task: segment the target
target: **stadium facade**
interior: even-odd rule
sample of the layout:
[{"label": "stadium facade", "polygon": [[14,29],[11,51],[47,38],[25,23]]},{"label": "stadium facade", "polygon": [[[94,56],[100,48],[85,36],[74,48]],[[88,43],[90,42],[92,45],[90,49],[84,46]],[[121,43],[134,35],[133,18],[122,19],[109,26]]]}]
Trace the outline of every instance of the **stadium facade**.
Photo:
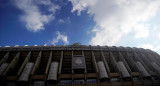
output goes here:
[{"label": "stadium facade", "polygon": [[111,46],[93,46],[77,45],[75,46],[71,45],[66,46],[24,46],[4,47],[0,47],[0,86],[57,86],[160,86],[160,55],[155,52],[148,49],[138,48],[125,47],[119,46],[121,47]]}]

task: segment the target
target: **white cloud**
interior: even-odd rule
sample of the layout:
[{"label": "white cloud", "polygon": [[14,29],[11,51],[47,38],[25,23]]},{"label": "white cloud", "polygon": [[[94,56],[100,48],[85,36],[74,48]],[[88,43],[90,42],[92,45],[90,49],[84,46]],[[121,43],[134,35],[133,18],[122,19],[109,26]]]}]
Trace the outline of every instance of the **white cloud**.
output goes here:
[{"label": "white cloud", "polygon": [[92,2],[92,0],[68,0],[72,2],[73,8],[71,12],[73,13],[74,11],[78,11],[78,15],[80,15],[81,11],[85,10],[85,9],[88,5],[89,4],[93,3]]},{"label": "white cloud", "polygon": [[71,23],[70,17],[67,17],[67,22],[70,23]]},{"label": "white cloud", "polygon": [[63,19],[59,19],[58,22],[60,23],[64,23],[64,20]]},{"label": "white cloud", "polygon": [[57,34],[57,38],[55,38],[50,42],[54,45],[60,41],[62,41],[64,44],[65,45],[69,44],[68,37],[67,36],[62,34],[58,31],[55,33]]},{"label": "white cloud", "polygon": [[137,24],[133,26],[133,29],[136,33],[135,38],[146,38],[149,34],[149,27],[147,26],[145,26],[141,24]]},{"label": "white cloud", "polygon": [[155,46],[151,44],[144,44],[139,47],[146,49],[150,49],[159,53],[160,53],[160,52],[157,51],[160,51],[160,45],[157,45]]},{"label": "white cloud", "polygon": [[158,32],[158,37],[160,40],[160,32]]},{"label": "white cloud", "polygon": [[72,2],[73,8],[71,12],[73,12],[78,11],[78,15],[80,15],[81,11],[86,10],[87,10],[89,15],[92,15],[96,24],[92,31],[95,34],[90,41],[90,44],[93,45],[113,45],[119,42],[124,35],[129,34],[132,30],[134,33],[134,35],[136,39],[143,38],[145,38],[149,36],[149,27],[150,25],[144,23],[153,17],[156,16],[159,10],[160,6],[160,0],[68,0]]},{"label": "white cloud", "polygon": [[[54,19],[54,14],[56,10],[60,8],[59,6],[54,4],[49,0],[36,0],[38,1],[34,0],[15,0],[15,3],[18,8],[24,12],[22,16],[21,14],[21,17],[20,17],[22,21],[26,23],[26,28],[31,31],[36,32],[40,30],[44,30],[44,28],[45,30],[44,25],[48,23],[52,20]],[[44,10],[40,10],[40,6],[44,6],[46,8],[44,12]],[[47,11],[49,13],[44,13]]]},{"label": "white cloud", "polygon": [[70,17],[66,17],[68,18],[60,19],[59,18],[58,23],[62,23],[69,24],[71,23]]},{"label": "white cloud", "polygon": [[145,49],[149,49],[154,50],[154,49],[153,45],[149,44],[144,44],[140,46]]}]

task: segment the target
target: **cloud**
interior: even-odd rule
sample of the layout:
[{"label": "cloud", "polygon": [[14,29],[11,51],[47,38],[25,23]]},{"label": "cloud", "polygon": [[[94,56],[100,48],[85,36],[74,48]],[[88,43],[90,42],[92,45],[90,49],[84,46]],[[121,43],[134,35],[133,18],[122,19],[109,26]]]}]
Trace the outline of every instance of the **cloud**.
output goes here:
[{"label": "cloud", "polygon": [[141,45],[142,48],[154,50],[153,45],[149,44],[145,44]]},{"label": "cloud", "polygon": [[85,9],[88,5],[91,1],[92,3],[92,0],[68,0],[72,2],[73,8],[71,12],[73,13],[74,11],[78,11],[78,15],[80,15],[81,11],[85,10]]},{"label": "cloud", "polygon": [[70,23],[71,23],[70,17],[67,17],[67,22]]},{"label": "cloud", "polygon": [[60,19],[59,18],[58,23],[62,23],[69,24],[71,23],[70,17],[66,17],[68,18]]},{"label": "cloud", "polygon": [[160,40],[160,32],[158,32],[158,37]]},{"label": "cloud", "polygon": [[133,26],[133,29],[136,33],[135,38],[146,38],[149,34],[149,26],[146,26],[141,24],[137,24]]},{"label": "cloud", "polygon": [[151,44],[144,44],[139,47],[141,47],[145,49],[150,49],[154,51],[158,51],[157,52],[159,53],[160,53],[159,51],[160,51],[160,46],[160,45],[157,45],[155,46]]},{"label": "cloud", "polygon": [[59,19],[58,22],[60,23],[64,23],[64,20],[63,19]]},{"label": "cloud", "polygon": [[[57,5],[56,5],[49,0],[15,0],[15,4],[17,7],[18,8],[22,11],[23,11],[23,13],[20,17],[21,20],[26,23],[26,28],[31,31],[36,32],[40,30],[44,30],[45,29],[44,25],[48,23],[52,20],[54,19],[54,15],[56,10],[61,8]],[[43,9],[43,10],[39,8],[42,6],[46,9]]]},{"label": "cloud", "polygon": [[81,11],[86,10],[89,15],[93,16],[94,20],[96,24],[93,29],[92,32],[92,33],[96,33],[95,34],[90,41],[90,44],[93,45],[113,45],[117,43],[121,40],[124,35],[128,35],[132,32],[134,33],[134,37],[137,39],[144,38],[148,37],[150,35],[149,31],[150,27],[149,29],[150,24],[146,24],[147,21],[157,15],[157,14],[160,9],[160,1],[158,0],[70,0],[73,6],[73,10],[72,8],[71,12],[79,12],[76,14],[80,15]]},{"label": "cloud", "polygon": [[67,36],[62,34],[58,31],[55,33],[57,34],[57,38],[55,38],[50,42],[54,45],[60,41],[61,41],[65,44],[63,45],[68,45],[69,44],[68,37]]}]

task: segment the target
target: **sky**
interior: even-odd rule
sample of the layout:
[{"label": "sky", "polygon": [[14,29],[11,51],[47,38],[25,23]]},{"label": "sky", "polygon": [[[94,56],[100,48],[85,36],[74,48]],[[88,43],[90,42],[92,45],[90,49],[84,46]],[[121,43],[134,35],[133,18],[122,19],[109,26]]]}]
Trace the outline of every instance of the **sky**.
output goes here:
[{"label": "sky", "polygon": [[104,45],[113,46],[136,47],[141,48],[150,49],[159,53],[160,53],[160,0],[0,0],[0,47],[9,46],[13,46],[17,45],[22,46],[27,45],[31,46],[36,45],[42,46],[43,45],[70,45],[74,43],[80,43],[83,45],[99,45],[103,46]]}]

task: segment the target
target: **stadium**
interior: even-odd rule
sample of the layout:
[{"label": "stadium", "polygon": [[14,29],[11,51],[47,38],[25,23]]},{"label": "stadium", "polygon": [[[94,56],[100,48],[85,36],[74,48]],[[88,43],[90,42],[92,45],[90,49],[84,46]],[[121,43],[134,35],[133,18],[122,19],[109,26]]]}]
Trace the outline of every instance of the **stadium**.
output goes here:
[{"label": "stadium", "polygon": [[147,49],[132,47],[125,47],[119,46],[121,47],[111,46],[94,46],[88,45],[90,46],[82,45],[69,45],[67,46],[14,46],[12,47],[8,46],[4,47],[0,47],[0,85],[5,86],[160,86],[160,77],[159,79],[160,71],[160,58],[159,54],[151,50]]}]

